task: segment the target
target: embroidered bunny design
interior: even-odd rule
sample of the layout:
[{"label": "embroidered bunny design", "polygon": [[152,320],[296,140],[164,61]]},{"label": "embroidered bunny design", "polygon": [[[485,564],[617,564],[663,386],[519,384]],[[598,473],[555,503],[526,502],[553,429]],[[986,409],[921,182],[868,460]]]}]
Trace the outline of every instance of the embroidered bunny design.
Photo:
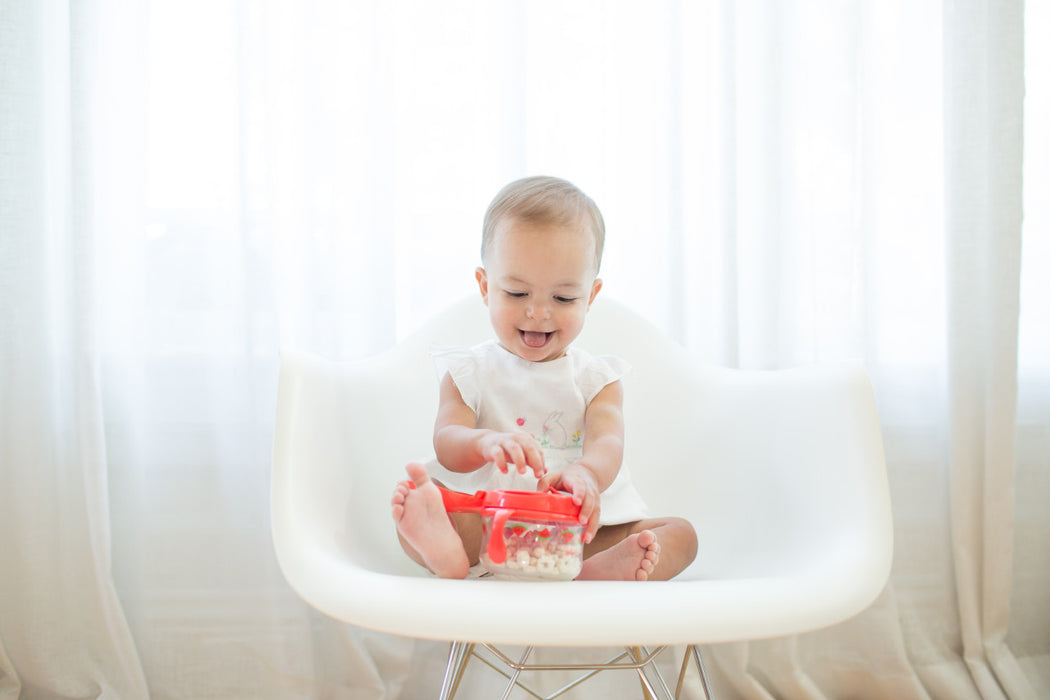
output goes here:
[{"label": "embroidered bunny design", "polygon": [[561,423],[561,419],[563,415],[562,411],[555,410],[550,413],[543,422],[542,427],[542,433],[543,437],[540,443],[544,446],[559,449],[570,447],[568,431]]}]

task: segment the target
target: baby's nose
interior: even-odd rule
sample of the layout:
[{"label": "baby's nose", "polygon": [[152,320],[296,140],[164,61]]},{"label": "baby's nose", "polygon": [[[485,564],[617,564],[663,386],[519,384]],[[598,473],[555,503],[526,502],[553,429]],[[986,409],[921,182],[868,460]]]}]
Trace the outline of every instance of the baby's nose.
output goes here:
[{"label": "baby's nose", "polygon": [[529,306],[527,310],[527,314],[531,319],[545,320],[549,318],[550,314],[548,305],[540,303],[536,303]]}]

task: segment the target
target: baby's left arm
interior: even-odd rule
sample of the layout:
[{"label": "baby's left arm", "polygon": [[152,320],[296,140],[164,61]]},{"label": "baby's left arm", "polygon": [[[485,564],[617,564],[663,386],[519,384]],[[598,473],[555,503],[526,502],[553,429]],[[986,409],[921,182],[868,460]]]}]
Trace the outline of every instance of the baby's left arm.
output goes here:
[{"label": "baby's left arm", "polygon": [[600,494],[610,486],[618,474],[622,464],[624,427],[622,406],[623,396],[621,381],[614,381],[602,389],[589,404],[585,413],[583,450],[581,458],[562,473],[545,476],[538,485],[540,491],[552,486],[571,492],[575,502],[581,506],[580,520],[586,525],[583,542],[591,542],[599,526],[600,506]]}]

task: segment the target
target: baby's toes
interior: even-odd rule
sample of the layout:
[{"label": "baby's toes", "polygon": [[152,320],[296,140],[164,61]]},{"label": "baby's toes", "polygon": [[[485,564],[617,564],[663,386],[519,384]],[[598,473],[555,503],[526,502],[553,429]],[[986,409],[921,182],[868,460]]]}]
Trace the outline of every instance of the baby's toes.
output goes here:
[{"label": "baby's toes", "polygon": [[405,503],[409,489],[404,484],[404,482],[400,482],[396,487],[392,495],[391,500],[391,505],[401,505]]}]

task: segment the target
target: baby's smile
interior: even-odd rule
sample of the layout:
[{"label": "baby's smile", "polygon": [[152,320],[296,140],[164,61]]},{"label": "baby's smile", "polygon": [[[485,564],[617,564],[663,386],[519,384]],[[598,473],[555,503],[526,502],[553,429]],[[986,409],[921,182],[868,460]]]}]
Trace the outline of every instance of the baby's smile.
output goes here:
[{"label": "baby's smile", "polygon": [[552,332],[534,331],[518,330],[524,344],[531,348],[542,348],[549,342],[554,333]]}]

